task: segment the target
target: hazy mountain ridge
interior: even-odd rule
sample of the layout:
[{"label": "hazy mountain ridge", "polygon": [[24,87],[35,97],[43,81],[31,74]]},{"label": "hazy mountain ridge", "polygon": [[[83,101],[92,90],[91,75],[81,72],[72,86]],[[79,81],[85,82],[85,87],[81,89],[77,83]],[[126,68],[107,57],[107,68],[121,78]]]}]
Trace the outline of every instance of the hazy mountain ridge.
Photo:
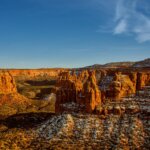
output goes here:
[{"label": "hazy mountain ridge", "polygon": [[134,62],[130,61],[120,62],[112,62],[104,64],[96,64],[89,66],[84,67],[87,68],[91,68],[95,69],[104,68],[123,68],[121,67],[125,68],[130,67],[136,67],[134,68],[139,67],[150,67],[150,58],[147,58],[147,59],[140,61]]},{"label": "hazy mountain ridge", "polygon": [[135,63],[134,63],[132,67],[150,67],[150,58],[147,58],[147,59],[140,61],[139,61]]}]

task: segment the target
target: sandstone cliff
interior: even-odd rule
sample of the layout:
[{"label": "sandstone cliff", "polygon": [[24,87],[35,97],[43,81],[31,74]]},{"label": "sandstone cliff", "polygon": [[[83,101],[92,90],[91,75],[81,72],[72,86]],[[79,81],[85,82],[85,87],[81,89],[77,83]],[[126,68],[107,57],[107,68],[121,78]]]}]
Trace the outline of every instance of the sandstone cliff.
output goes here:
[{"label": "sandstone cliff", "polygon": [[17,90],[16,86],[15,81],[12,76],[8,71],[1,71],[0,74],[0,115],[11,115],[17,113],[18,111],[22,111],[24,110],[31,104],[29,99],[26,98],[18,93]]},{"label": "sandstone cliff", "polygon": [[17,91],[15,82],[12,76],[9,72],[3,71],[1,71],[0,74],[0,94],[5,94],[16,93]]}]

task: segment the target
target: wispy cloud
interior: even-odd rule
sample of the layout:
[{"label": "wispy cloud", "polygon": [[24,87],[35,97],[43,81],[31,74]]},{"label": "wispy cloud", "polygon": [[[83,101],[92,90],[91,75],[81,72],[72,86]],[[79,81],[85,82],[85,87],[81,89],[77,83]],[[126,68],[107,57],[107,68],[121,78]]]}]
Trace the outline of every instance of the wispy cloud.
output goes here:
[{"label": "wispy cloud", "polygon": [[115,19],[114,20],[115,24],[113,28],[113,33],[114,35],[119,34],[131,34],[135,36],[136,40],[140,43],[148,41],[150,41],[150,18],[147,16],[142,12],[138,9],[139,0],[118,0],[116,7]]},{"label": "wispy cloud", "polygon": [[115,34],[118,34],[123,33],[127,31],[127,21],[124,19],[122,19],[115,28],[114,31]]}]

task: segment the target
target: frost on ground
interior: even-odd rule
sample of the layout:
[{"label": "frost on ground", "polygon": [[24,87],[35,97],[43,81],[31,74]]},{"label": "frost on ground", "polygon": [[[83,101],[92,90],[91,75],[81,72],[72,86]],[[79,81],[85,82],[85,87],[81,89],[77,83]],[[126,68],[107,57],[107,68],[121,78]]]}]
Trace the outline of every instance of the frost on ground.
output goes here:
[{"label": "frost on ground", "polygon": [[82,146],[83,148],[88,147],[93,147],[93,146],[101,148],[105,146],[109,148],[139,148],[146,144],[146,135],[145,133],[143,124],[141,120],[137,117],[133,115],[129,116],[125,114],[125,115],[121,116],[115,115],[110,115],[103,119],[100,117],[96,115],[92,115],[86,114],[88,115],[76,114],[63,114],[56,117],[56,116],[40,126],[37,130],[38,134],[39,134],[39,138],[44,138],[50,142],[52,147],[57,148],[55,147],[65,145],[77,147],[78,146]]},{"label": "frost on ground", "polygon": [[57,135],[57,136],[62,134],[62,133],[66,135],[67,135],[69,130],[71,130],[74,123],[72,116],[69,114],[62,114],[64,115],[55,116],[49,120],[45,122],[45,123],[41,125],[39,129],[37,131],[41,138],[42,137],[46,139],[51,139]]}]

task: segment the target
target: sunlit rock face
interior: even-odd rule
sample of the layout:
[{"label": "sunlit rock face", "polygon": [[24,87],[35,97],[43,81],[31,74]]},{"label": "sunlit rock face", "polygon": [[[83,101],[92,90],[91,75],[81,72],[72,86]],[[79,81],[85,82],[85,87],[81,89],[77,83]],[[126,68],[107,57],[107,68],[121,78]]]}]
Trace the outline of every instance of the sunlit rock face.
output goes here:
[{"label": "sunlit rock face", "polygon": [[7,94],[16,93],[17,91],[15,82],[12,76],[9,72],[5,71],[1,71],[0,74],[0,94]]},{"label": "sunlit rock face", "polygon": [[63,72],[60,74],[59,79],[56,86],[57,86],[56,99],[56,111],[61,112],[59,111],[64,111],[62,107],[61,108],[61,104],[73,102],[81,105],[85,105],[84,111],[91,113],[96,111],[94,110],[97,110],[97,107],[101,109],[101,106],[105,103],[106,99],[110,99],[114,101],[116,101],[120,100],[124,97],[129,96],[134,94],[143,87],[147,85],[150,85],[150,76],[149,72],[139,72],[135,70],[127,70],[123,71],[107,69],[108,70],[89,71],[85,70],[81,71]]},{"label": "sunlit rock face", "polygon": [[111,97],[118,99],[125,96],[132,94],[136,92],[136,90],[133,83],[132,82],[129,77],[129,76],[121,74],[122,73],[117,73],[119,74],[115,74],[114,79],[110,85],[110,87],[109,85],[110,90],[108,90],[107,94]]},{"label": "sunlit rock face", "polygon": [[137,75],[137,89],[139,90],[143,87],[147,85],[150,85],[150,72],[148,73],[143,72],[139,72]]},{"label": "sunlit rock face", "polygon": [[27,107],[30,106],[30,100],[19,94],[17,91],[16,85],[14,80],[12,76],[9,72],[5,71],[1,71],[0,74],[0,106],[1,114],[4,115],[10,115],[15,114],[19,111],[23,111],[26,110]]},{"label": "sunlit rock face", "polygon": [[100,91],[97,85],[95,74],[95,72],[89,72],[89,77],[83,86],[83,91],[85,96],[85,100],[86,110],[87,112],[91,112],[95,110],[96,106],[101,105],[101,96]]},{"label": "sunlit rock face", "polygon": [[58,76],[60,72],[66,70],[64,69],[15,69],[11,70],[10,68],[9,72],[13,75],[12,76],[16,78],[20,77],[18,78],[22,77],[24,79],[34,79],[38,77],[58,77]]},{"label": "sunlit rock face", "polygon": [[56,93],[57,97],[55,107],[56,112],[58,112],[63,111],[61,107],[61,104],[69,102],[74,102],[82,105],[83,104],[84,104],[87,112],[92,112],[98,104],[99,106],[101,102],[101,98],[99,89],[97,85],[95,74],[95,72],[92,72],[84,71],[82,72],[65,72],[61,74],[57,84],[57,87],[58,89]]},{"label": "sunlit rock face", "polygon": [[100,88],[104,94],[106,98],[111,98],[116,99],[116,100],[128,95],[132,94],[136,92],[136,75],[132,74],[131,75],[132,81],[129,76],[130,75],[122,74],[121,72],[117,72],[117,73],[110,75],[109,75],[104,78],[103,79],[101,83],[100,84]]}]

